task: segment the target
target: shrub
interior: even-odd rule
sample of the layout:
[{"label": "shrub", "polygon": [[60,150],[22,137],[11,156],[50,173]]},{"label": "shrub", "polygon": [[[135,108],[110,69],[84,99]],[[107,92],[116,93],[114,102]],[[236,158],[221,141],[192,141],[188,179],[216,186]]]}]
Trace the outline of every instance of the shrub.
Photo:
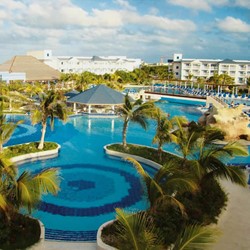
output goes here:
[{"label": "shrub", "polygon": [[24,249],[34,244],[39,241],[41,232],[40,225],[38,221],[34,219],[18,213],[15,213],[11,215],[10,219],[3,219],[3,215],[0,214],[0,248],[4,250],[11,249]]},{"label": "shrub", "polygon": [[142,146],[140,145],[129,144],[128,143],[126,148],[123,147],[122,144],[112,144],[107,147],[108,149],[124,153],[140,156],[153,161],[160,164],[163,164],[167,162],[171,159],[176,158],[174,157],[178,158],[178,157],[174,155],[163,151],[162,157],[162,161],[159,161],[158,149]]},{"label": "shrub", "polygon": [[[15,156],[31,153],[39,152],[42,151],[38,149],[39,142],[32,142],[24,144],[23,144],[11,146],[7,148],[4,149],[4,154],[7,158],[11,158]],[[59,146],[56,143],[52,142],[45,142],[44,145],[43,151],[55,149]]]},{"label": "shrub", "polygon": [[178,236],[186,224],[186,218],[176,206],[170,205],[164,204],[166,205],[157,206],[154,210],[150,211],[149,211],[154,220],[154,222],[156,226],[162,234],[164,237],[164,243],[166,246],[170,246],[171,244],[175,242]]},{"label": "shrub", "polygon": [[207,225],[213,223],[217,223],[218,217],[226,206],[228,200],[227,196],[219,184],[215,179],[205,179],[200,185],[200,190],[195,193],[186,192],[181,196],[177,198],[181,201],[185,207],[188,217],[188,222],[193,223]]}]

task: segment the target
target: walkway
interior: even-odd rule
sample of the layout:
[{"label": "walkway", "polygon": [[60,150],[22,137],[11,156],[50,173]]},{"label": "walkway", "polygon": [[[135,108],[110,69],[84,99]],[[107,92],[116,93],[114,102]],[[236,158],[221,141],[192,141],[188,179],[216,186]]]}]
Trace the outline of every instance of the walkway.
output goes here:
[{"label": "walkway", "polygon": [[45,241],[42,249],[40,250],[96,250],[96,243],[88,243],[74,242],[50,241]]},{"label": "walkway", "polygon": [[222,235],[219,239],[213,250],[250,250],[250,239],[249,235],[250,231],[250,188],[244,188],[226,181],[221,182],[225,190],[229,195],[229,200],[227,208],[223,213],[220,218],[218,224],[219,229],[222,231]]}]

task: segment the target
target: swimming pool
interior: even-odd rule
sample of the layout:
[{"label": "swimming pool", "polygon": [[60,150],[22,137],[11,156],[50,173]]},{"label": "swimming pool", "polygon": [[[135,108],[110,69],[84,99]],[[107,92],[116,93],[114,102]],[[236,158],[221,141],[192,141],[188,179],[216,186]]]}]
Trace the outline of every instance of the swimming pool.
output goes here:
[{"label": "swimming pool", "polygon": [[[48,128],[46,135],[46,141],[55,141],[61,145],[61,149],[59,157],[47,160],[27,163],[20,166],[21,170],[28,169],[34,172],[39,171],[47,167],[60,167],[62,176],[61,191],[56,197],[50,196],[45,196],[38,210],[31,214],[42,221],[45,225],[47,239],[79,241],[91,241],[96,239],[96,232],[99,226],[103,223],[114,218],[114,207],[124,208],[128,210],[137,210],[144,209],[148,206],[146,198],[142,191],[140,184],[140,180],[134,168],[126,162],[107,157],[104,153],[103,146],[110,143],[121,142],[122,138],[122,129],[123,121],[120,117],[115,119],[109,118],[89,118],[85,116],[77,116],[69,118],[67,124],[63,124],[56,119],[54,132]],[[19,125],[8,144],[8,145],[32,141],[36,141],[40,139],[40,126],[32,126],[27,116],[24,123]],[[152,121],[146,134],[142,128],[137,125],[130,123],[127,138],[128,143],[134,143],[152,146],[152,141],[155,131],[155,125]],[[167,112],[172,115],[186,115],[188,119],[197,121],[202,113],[194,106],[175,103],[158,103],[157,105]],[[168,145],[164,148],[173,152],[175,149],[174,145]],[[21,117],[13,117],[12,115],[11,119],[20,119]],[[237,161],[245,160],[244,158]]]}]

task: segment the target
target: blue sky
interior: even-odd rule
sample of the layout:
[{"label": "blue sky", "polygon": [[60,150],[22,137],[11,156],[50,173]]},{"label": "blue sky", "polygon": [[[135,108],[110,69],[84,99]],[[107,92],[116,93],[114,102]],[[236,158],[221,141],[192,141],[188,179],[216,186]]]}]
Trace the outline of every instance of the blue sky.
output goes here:
[{"label": "blue sky", "polygon": [[27,51],[51,49],[54,55],[85,56],[98,56],[118,55],[142,59],[147,62],[159,62],[161,56],[171,59],[174,53],[183,53],[184,58],[239,59],[250,60],[250,0],[0,0],[0,64],[16,55],[25,55]]}]

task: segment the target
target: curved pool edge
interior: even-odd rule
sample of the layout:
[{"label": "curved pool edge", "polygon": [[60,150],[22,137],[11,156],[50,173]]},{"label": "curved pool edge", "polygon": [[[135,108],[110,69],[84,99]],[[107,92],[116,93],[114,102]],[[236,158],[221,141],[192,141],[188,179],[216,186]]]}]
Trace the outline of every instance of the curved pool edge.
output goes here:
[{"label": "curved pool edge", "polygon": [[96,242],[97,246],[96,249],[99,250],[117,250],[117,248],[112,247],[109,245],[108,245],[102,241],[101,237],[103,229],[108,225],[113,223],[116,220],[110,220],[102,224],[99,228],[97,232],[97,238]]},{"label": "curved pool edge", "polygon": [[119,143],[111,143],[113,144],[108,144],[104,146],[104,150],[106,154],[112,156],[120,158],[125,160],[126,158],[131,157],[138,161],[138,162],[143,163],[152,167],[158,170],[159,169],[163,166],[162,165],[155,162],[151,160],[149,160],[143,157],[135,155],[124,153],[108,149],[107,147],[114,144],[121,144]]},{"label": "curved pool edge", "polygon": [[30,153],[17,156],[10,158],[10,160],[14,163],[20,164],[35,160],[40,160],[52,158],[57,157],[59,153],[59,151],[61,147],[60,145],[56,143],[57,144],[57,148],[55,149],[42,151],[40,152]]},{"label": "curved pool edge", "polygon": [[33,245],[27,248],[27,250],[37,250],[44,249],[45,233],[45,228],[43,223],[39,220],[38,220],[40,227],[41,230],[40,237],[39,241]]}]

